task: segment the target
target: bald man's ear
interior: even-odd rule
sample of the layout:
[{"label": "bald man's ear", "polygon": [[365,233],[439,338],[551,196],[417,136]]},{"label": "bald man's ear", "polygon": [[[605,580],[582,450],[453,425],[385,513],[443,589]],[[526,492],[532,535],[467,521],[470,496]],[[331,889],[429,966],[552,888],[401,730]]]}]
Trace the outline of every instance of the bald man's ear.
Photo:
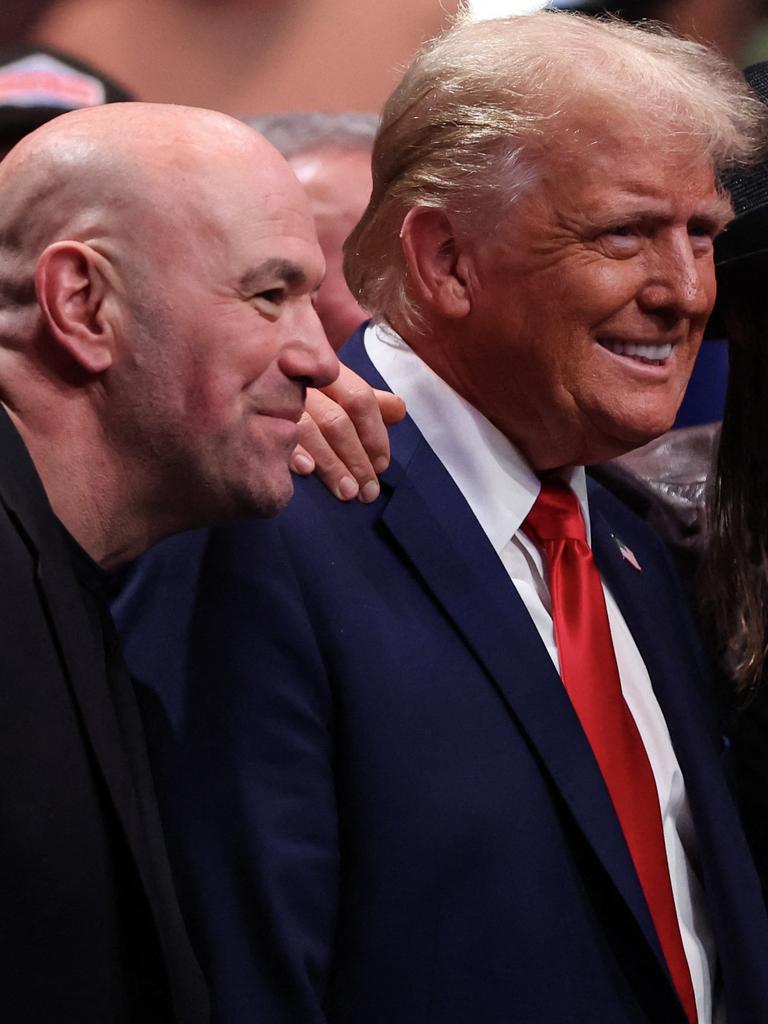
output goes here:
[{"label": "bald man's ear", "polygon": [[404,220],[401,230],[401,241],[410,279],[418,294],[418,299],[434,312],[448,318],[462,318],[471,311],[470,290],[471,266],[456,237],[456,233],[449,217],[441,210],[424,207],[410,209]]},{"label": "bald man's ear", "polygon": [[51,337],[81,369],[90,374],[98,374],[111,367],[114,357],[114,337],[111,323],[105,313],[105,301],[109,292],[109,285],[101,266],[103,258],[89,246],[80,241],[59,241],[47,247],[38,260],[35,275],[37,297]]}]

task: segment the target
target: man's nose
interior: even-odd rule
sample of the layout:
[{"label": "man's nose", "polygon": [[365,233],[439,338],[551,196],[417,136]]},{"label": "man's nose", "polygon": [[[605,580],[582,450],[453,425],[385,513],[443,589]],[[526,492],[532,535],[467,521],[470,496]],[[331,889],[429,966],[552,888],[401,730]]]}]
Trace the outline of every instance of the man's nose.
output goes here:
[{"label": "man's nose", "polygon": [[288,376],[308,386],[319,388],[331,384],[339,374],[339,362],[329,342],[313,305],[307,302],[292,324],[292,337],[289,343],[284,346],[280,362],[284,373]]},{"label": "man's nose", "polygon": [[711,312],[715,296],[713,252],[697,252],[687,232],[684,237],[674,239],[659,248],[646,285],[641,294],[641,304],[647,312],[665,313],[678,319],[697,319],[708,316]]}]

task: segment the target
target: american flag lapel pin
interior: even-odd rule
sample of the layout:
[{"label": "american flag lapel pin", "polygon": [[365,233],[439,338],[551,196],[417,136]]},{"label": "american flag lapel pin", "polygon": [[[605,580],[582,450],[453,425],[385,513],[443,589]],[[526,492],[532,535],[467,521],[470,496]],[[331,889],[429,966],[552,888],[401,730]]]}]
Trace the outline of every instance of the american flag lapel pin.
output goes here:
[{"label": "american flag lapel pin", "polygon": [[642,568],[632,550],[619,538],[614,534],[610,534],[616,544],[620,554],[624,560],[628,562],[637,572],[642,572]]}]

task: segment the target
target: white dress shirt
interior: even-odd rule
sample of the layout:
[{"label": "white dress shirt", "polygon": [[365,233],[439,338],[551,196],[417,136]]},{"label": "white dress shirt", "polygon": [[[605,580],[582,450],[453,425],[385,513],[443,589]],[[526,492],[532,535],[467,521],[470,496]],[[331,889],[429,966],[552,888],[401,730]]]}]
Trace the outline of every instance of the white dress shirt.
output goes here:
[{"label": "white dress shirt", "polygon": [[[363,339],[368,355],[390,388],[405,400],[409,415],[460,490],[516,587],[556,668],[559,662],[542,554],[520,528],[539,494],[540,480],[511,442],[489,421],[428,367],[387,323],[370,324]],[[697,861],[697,843],[682,774],[645,665],[611,592],[603,585],[623,695],[645,745],[658,791],[673,895],[695,994],[699,1024],[725,1024],[723,1000],[715,997],[716,955],[704,895],[694,867]],[[585,471],[576,466],[562,475],[579,498],[589,542],[591,538]]]}]

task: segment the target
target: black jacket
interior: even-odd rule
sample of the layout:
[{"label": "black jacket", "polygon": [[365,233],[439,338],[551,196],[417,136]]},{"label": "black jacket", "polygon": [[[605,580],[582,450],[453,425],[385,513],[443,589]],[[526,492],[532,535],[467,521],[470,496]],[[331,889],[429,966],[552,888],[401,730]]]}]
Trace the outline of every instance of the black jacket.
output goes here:
[{"label": "black jacket", "polygon": [[175,1021],[190,1024],[208,1020],[205,987],[187,939],[170,876],[139,720],[130,686],[99,591],[99,571],[73,543],[52,512],[29,455],[4,410],[0,406],[0,1015],[6,1024],[113,1024]]}]

